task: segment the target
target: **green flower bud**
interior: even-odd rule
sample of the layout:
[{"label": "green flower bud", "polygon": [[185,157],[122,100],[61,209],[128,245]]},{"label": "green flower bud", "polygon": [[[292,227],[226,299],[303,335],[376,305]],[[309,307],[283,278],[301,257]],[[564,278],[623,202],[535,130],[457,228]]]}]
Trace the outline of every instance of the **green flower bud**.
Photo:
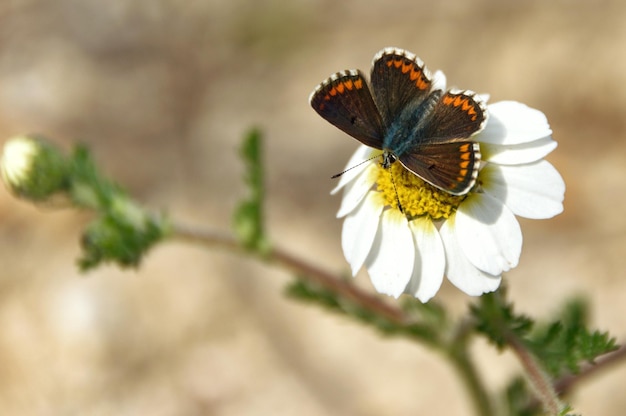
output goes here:
[{"label": "green flower bud", "polygon": [[19,197],[35,201],[43,201],[58,192],[67,190],[68,180],[68,171],[66,159],[59,149],[41,139],[30,136],[18,136],[6,141],[0,163],[0,168],[3,180],[9,190]]}]

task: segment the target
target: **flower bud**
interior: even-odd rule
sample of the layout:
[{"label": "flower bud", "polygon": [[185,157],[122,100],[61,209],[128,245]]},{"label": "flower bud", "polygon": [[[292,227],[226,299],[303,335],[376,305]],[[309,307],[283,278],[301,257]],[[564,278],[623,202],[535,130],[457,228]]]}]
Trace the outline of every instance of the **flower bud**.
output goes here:
[{"label": "flower bud", "polygon": [[66,159],[59,149],[43,140],[32,136],[18,136],[8,140],[4,146],[4,150],[0,162],[0,168],[3,180],[9,190],[19,197],[36,201],[44,201],[54,194],[67,189],[68,179],[68,172]]}]

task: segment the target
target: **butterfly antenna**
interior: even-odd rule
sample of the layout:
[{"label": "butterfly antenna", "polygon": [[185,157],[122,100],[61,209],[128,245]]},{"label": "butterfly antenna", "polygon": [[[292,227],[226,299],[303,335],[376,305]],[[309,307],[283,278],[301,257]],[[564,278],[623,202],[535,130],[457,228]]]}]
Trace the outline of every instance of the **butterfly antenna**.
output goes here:
[{"label": "butterfly antenna", "polygon": [[368,162],[381,156],[382,155],[376,155],[357,164],[343,171],[332,176],[331,175],[331,179],[333,179],[337,178],[341,176],[347,172],[363,164]]}]

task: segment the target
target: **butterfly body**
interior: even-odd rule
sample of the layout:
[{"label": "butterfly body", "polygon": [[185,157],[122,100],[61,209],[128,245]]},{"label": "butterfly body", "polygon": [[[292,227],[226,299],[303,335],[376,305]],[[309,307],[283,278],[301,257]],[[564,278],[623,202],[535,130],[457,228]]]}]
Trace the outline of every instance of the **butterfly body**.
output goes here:
[{"label": "butterfly body", "polygon": [[424,142],[426,138],[423,130],[425,125],[432,115],[434,103],[441,95],[441,90],[436,90],[427,99],[420,102],[413,101],[406,106],[395,120],[391,121],[384,134],[382,141],[383,150],[388,150],[398,157],[414,149],[418,149],[420,144]]},{"label": "butterfly body", "polygon": [[487,113],[483,103],[471,91],[444,91],[433,84],[431,76],[421,60],[411,53],[395,48],[385,48],[374,57],[371,74],[371,90],[363,74],[357,70],[342,71],[334,74],[318,86],[311,95],[310,104],[323,118],[369,147],[383,151],[382,167],[387,168],[397,160],[407,169],[430,184],[454,195],[466,194],[475,184],[480,164],[480,146],[469,138],[484,127]]}]

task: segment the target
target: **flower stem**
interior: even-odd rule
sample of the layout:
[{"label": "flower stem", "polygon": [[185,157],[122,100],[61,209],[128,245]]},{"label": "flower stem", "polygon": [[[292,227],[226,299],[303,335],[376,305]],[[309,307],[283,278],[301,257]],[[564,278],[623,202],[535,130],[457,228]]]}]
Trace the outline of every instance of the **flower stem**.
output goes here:
[{"label": "flower stem", "polygon": [[552,415],[559,415],[564,408],[563,403],[559,400],[558,395],[551,381],[534,357],[514,334],[508,334],[507,341],[512,350],[517,356],[525,371],[526,375],[538,398],[547,412]]},{"label": "flower stem", "polygon": [[567,375],[558,380],[554,383],[555,389],[560,395],[564,395],[573,389],[576,384],[602,370],[604,370],[621,362],[626,361],[626,345],[622,345],[616,350],[602,356],[592,364],[588,364],[582,368],[580,372],[574,375]]},{"label": "flower stem", "polygon": [[[313,281],[399,326],[403,326],[409,324],[411,320],[403,310],[389,304],[334,275],[300,259],[281,249],[275,247],[266,252],[255,256],[261,260],[273,264],[279,265],[297,274]],[[491,416],[495,415],[492,405],[475,368],[467,353],[468,337],[467,325],[463,324],[452,339],[447,343],[441,342],[430,346],[443,353],[453,364],[467,388],[475,409],[476,414],[482,416]],[[255,253],[248,250],[233,236],[208,230],[203,231],[189,228],[178,224],[173,224],[171,237],[198,243],[208,246],[220,248],[239,253]]]},{"label": "flower stem", "polygon": [[370,294],[334,275],[290,254],[282,249],[274,247],[261,255],[252,251],[247,250],[237,239],[229,235],[212,231],[202,231],[183,226],[179,224],[173,224],[171,236],[183,240],[198,242],[207,246],[223,248],[233,252],[258,254],[257,258],[272,264],[279,265],[297,274],[309,279],[371,311],[397,325],[405,325],[410,321],[403,310],[382,301],[377,297]]},{"label": "flower stem", "polygon": [[462,379],[469,393],[470,398],[474,406],[475,414],[481,416],[492,416],[496,414],[492,404],[482,382],[479,378],[475,366],[469,358],[466,342],[455,343],[451,344],[447,351],[447,355]]}]

